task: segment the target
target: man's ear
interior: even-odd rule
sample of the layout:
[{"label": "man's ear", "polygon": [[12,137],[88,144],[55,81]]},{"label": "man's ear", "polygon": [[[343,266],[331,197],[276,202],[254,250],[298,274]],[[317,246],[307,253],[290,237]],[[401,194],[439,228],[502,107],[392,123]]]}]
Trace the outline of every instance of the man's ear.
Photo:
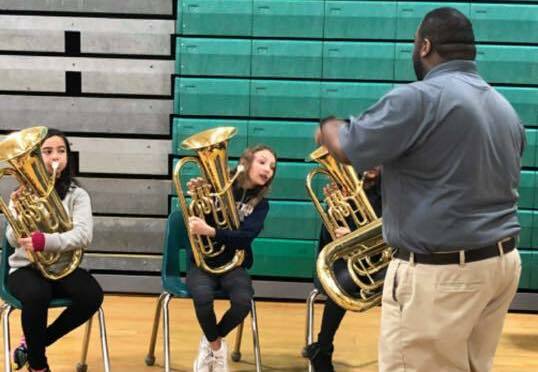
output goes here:
[{"label": "man's ear", "polygon": [[432,50],[432,45],[431,41],[427,38],[424,38],[424,39],[420,48],[420,56],[423,58],[427,57],[431,52]]}]

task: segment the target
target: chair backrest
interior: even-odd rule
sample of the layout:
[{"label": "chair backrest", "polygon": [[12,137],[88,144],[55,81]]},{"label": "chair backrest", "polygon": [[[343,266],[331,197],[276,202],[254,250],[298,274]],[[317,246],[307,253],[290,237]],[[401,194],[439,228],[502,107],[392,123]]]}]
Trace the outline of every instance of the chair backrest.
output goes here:
[{"label": "chair backrest", "polygon": [[161,275],[163,287],[166,289],[168,286],[167,284],[171,282],[175,282],[175,286],[179,285],[180,277],[182,269],[187,271],[187,266],[186,262],[181,263],[181,251],[183,251],[187,261],[189,261],[188,256],[188,252],[190,249],[190,245],[184,220],[181,211],[174,211],[169,215],[166,226],[165,233],[163,251],[162,271]]},{"label": "chair backrest", "polygon": [[10,293],[7,289],[7,279],[9,275],[10,268],[9,263],[9,256],[13,253],[14,249],[9,243],[5,235],[4,234],[2,241],[2,252],[0,266],[0,297],[6,302],[13,304],[14,300],[18,303]]}]

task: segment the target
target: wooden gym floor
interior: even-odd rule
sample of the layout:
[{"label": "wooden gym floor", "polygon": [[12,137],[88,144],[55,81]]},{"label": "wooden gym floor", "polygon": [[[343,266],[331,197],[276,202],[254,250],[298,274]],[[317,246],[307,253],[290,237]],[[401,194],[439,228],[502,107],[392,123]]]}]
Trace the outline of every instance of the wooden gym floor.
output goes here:
[{"label": "wooden gym floor", "polygon": [[[160,327],[157,342],[155,367],[147,367],[144,362],[146,356],[157,296],[141,296],[107,295],[103,307],[105,312],[112,372],[138,371],[143,372],[154,372],[163,370],[162,344],[162,328]],[[289,303],[258,301],[257,306],[260,335],[263,371],[303,372],[307,370],[306,361],[299,355],[304,341],[305,313],[305,303]],[[347,313],[336,338],[334,359],[336,372],[377,372],[377,343],[380,315],[380,307],[361,314]],[[511,313],[507,317],[503,334],[495,359],[493,372],[525,372],[538,371],[538,314],[525,314]],[[201,334],[194,315],[191,300],[175,299],[170,302],[172,371],[192,371],[192,364]],[[74,371],[80,354],[83,331],[82,326],[47,349],[52,372]],[[236,372],[254,371],[250,323],[245,323],[241,363],[230,362],[231,371]],[[93,372],[103,371],[97,324],[95,317],[93,326],[88,359],[88,371]],[[12,346],[18,343],[21,334],[18,310],[11,314],[11,336]],[[318,330],[323,304],[316,304],[316,330]],[[219,300],[216,305],[218,316],[226,309],[227,303]],[[60,310],[56,309],[50,312],[50,319],[54,319]],[[234,332],[228,338],[229,348],[232,348]],[[3,367],[3,354],[1,362]]]}]

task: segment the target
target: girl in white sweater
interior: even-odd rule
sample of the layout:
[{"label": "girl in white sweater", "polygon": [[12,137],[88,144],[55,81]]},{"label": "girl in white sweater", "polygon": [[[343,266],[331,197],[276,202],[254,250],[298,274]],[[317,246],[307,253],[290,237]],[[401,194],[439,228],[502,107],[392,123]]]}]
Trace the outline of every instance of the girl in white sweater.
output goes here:
[{"label": "girl in white sweater", "polygon": [[[45,352],[46,347],[87,321],[99,308],[103,300],[103,292],[99,284],[86,270],[78,268],[68,275],[58,280],[50,280],[44,277],[38,269],[33,266],[26,256],[26,251],[66,252],[89,246],[92,240],[93,226],[91,203],[88,193],[77,185],[73,179],[70,159],[70,147],[64,133],[50,128],[41,145],[41,156],[48,171],[52,174],[52,162],[58,162],[55,189],[73,223],[73,229],[62,233],[45,233],[37,230],[29,236],[17,239],[11,227],[7,226],[6,235],[9,242],[16,249],[9,259],[11,270],[8,280],[8,289],[22,303],[21,316],[22,328],[25,336],[20,345],[14,352],[13,358],[18,370],[28,364],[29,371],[40,372],[50,371]],[[72,302],[48,328],[47,319],[48,307],[51,299],[56,297],[69,298]],[[49,271],[59,271],[67,259],[60,258],[57,263],[50,266]],[[12,199],[16,198],[21,190],[19,189],[12,194]]]}]

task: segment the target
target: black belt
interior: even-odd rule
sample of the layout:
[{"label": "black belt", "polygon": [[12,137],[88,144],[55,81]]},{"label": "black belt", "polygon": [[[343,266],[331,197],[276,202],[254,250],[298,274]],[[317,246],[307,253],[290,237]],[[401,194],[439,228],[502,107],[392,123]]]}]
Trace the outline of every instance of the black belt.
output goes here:
[{"label": "black belt", "polygon": [[[438,265],[458,264],[468,262],[478,261],[501,255],[501,249],[503,254],[511,252],[516,246],[516,237],[510,237],[510,238],[502,240],[495,244],[475,249],[444,253],[437,253],[428,255],[424,254],[413,253],[413,262],[416,263]],[[410,261],[412,252],[405,249],[399,248],[393,256],[406,261]]]}]

